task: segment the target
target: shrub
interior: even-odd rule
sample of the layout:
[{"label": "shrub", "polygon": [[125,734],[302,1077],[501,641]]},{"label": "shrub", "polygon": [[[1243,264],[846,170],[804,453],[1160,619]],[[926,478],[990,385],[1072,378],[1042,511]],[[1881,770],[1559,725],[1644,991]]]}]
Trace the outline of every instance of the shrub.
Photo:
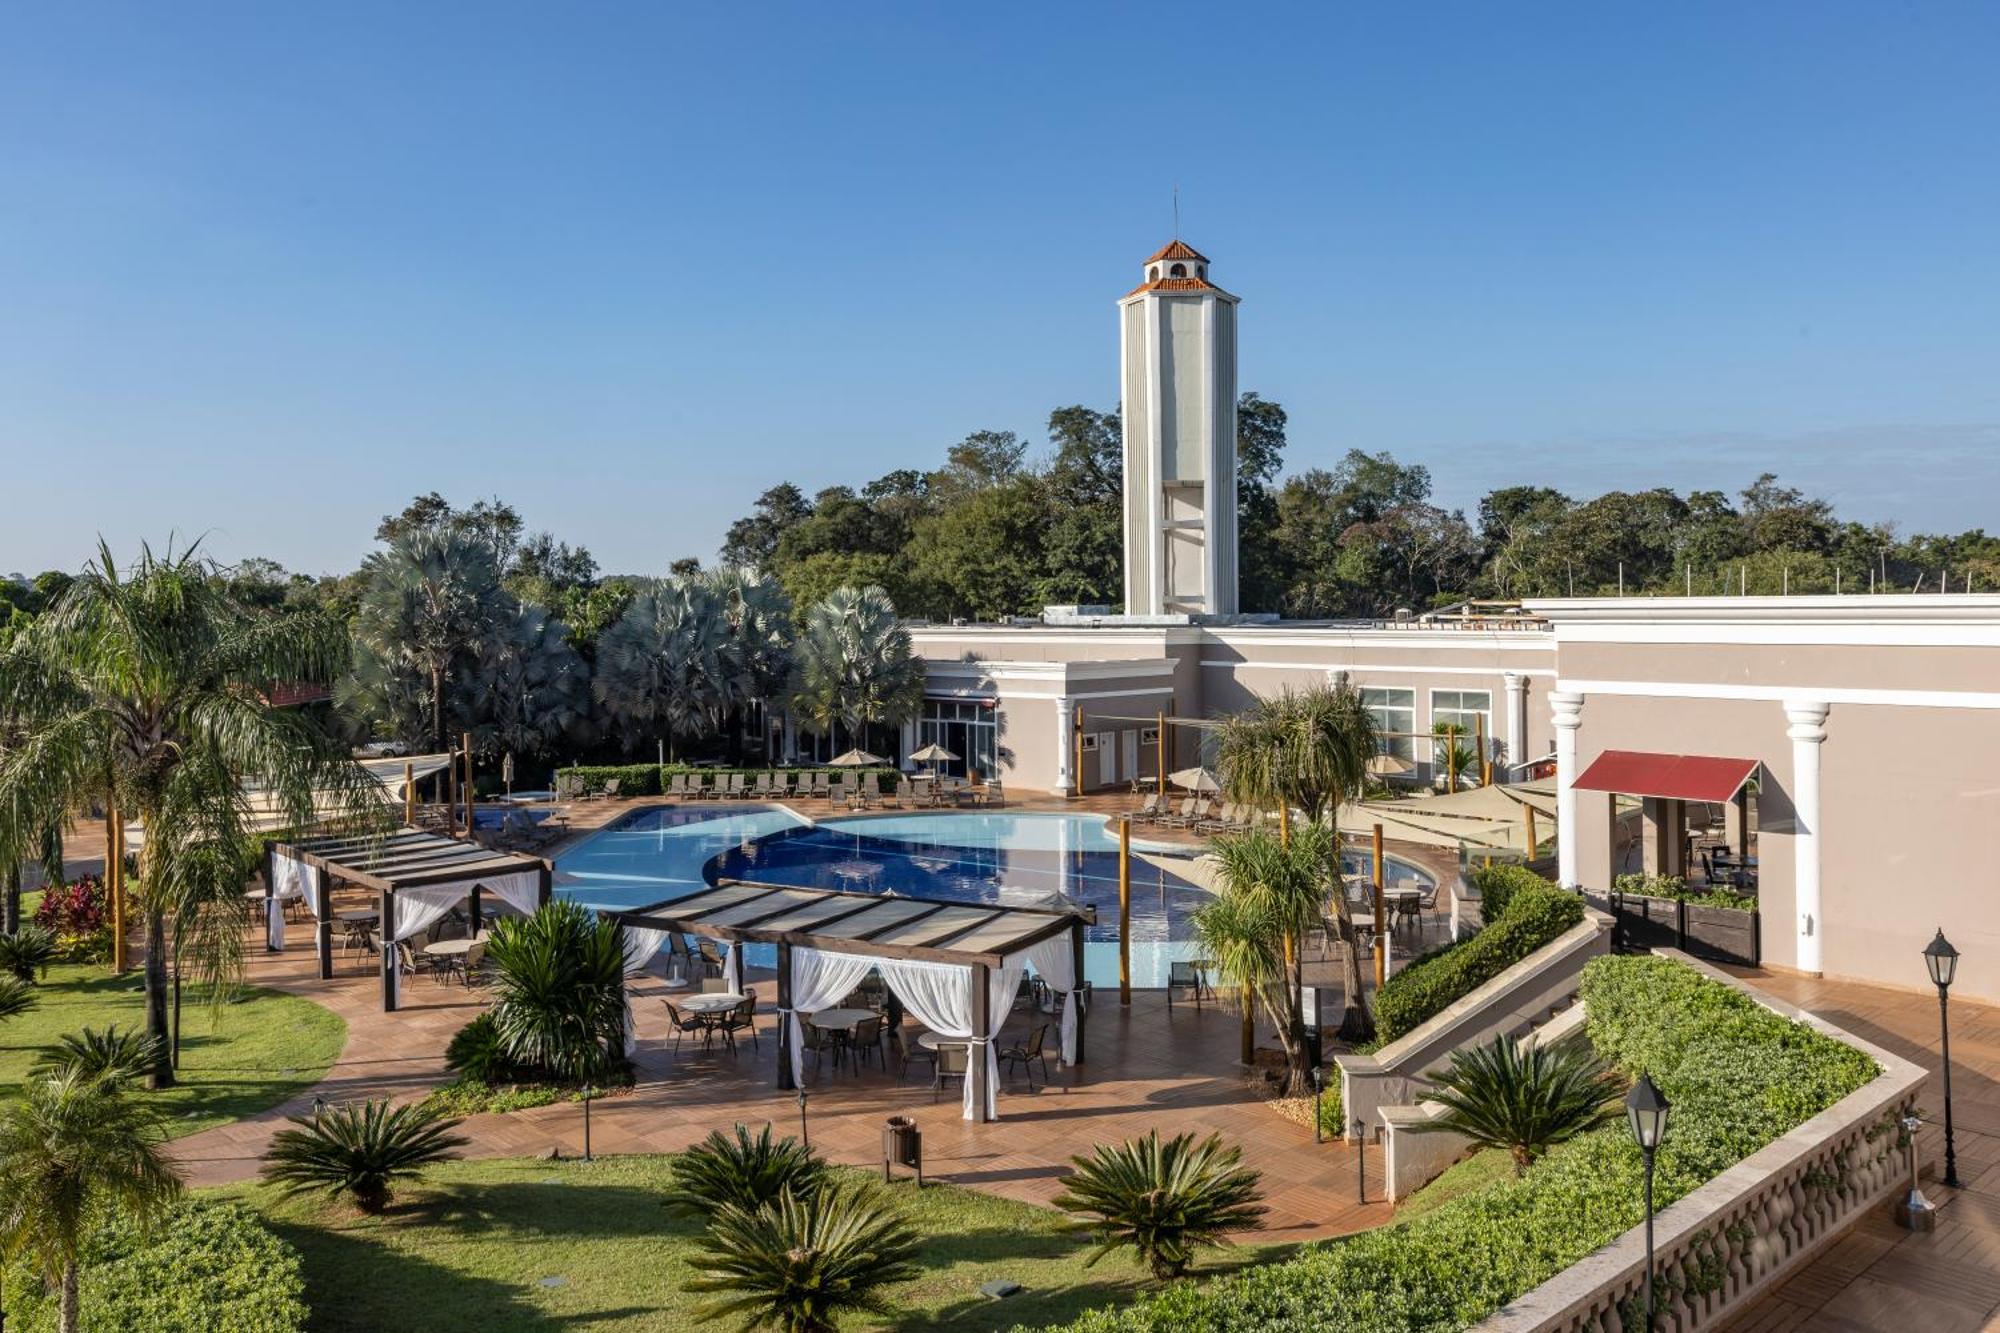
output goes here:
[{"label": "shrub", "polygon": [[603,792],[609,780],[619,780],[621,796],[659,795],[662,790],[662,768],[656,764],[630,764],[632,765],[576,766],[560,769],[557,776],[561,782],[581,784],[582,791],[593,794]]},{"label": "shrub", "polygon": [[776,1201],[783,1193],[809,1205],[828,1179],[825,1161],[791,1136],[774,1141],[768,1122],[754,1139],[741,1123],[735,1126],[733,1138],[718,1130],[672,1160],[670,1167],[674,1185],[666,1200],[669,1208],[699,1217],[710,1217],[730,1205],[750,1212]]},{"label": "shrub", "polygon": [[1445,1108],[1447,1114],[1417,1127],[1422,1132],[1454,1132],[1464,1136],[1477,1146],[1505,1149],[1512,1157],[1518,1174],[1553,1147],[1620,1117],[1623,1081],[1586,1048],[1573,1041],[1549,1045],[1529,1044],[1500,1034],[1487,1043],[1455,1051],[1447,1068],[1429,1075],[1435,1087],[1424,1095]]},{"label": "shrub", "polygon": [[1551,882],[1525,866],[1502,863],[1477,867],[1470,874],[1471,883],[1480,892],[1482,925],[1491,925],[1501,917],[1517,891],[1523,888],[1547,886]]},{"label": "shrub", "polygon": [[36,1007],[39,1002],[38,994],[32,984],[10,975],[0,974],[0,1020],[15,1017]]},{"label": "shrub", "polygon": [[504,1056],[519,1069],[566,1083],[598,1078],[623,1063],[624,955],[620,927],[574,902],[560,899],[523,918],[501,918],[492,931],[486,956],[493,966],[494,1003],[490,1011]]},{"label": "shrub", "polygon": [[1612,887],[1614,893],[1630,896],[1646,896],[1682,901],[1695,905],[1742,911],[1756,911],[1758,906],[1757,896],[1738,893],[1725,887],[1712,887],[1700,890],[1690,888],[1682,877],[1629,873],[1615,877]]},{"label": "shrub", "polygon": [[1374,1012],[1378,1044],[1386,1044],[1415,1029],[1440,1011],[1577,925],[1583,918],[1582,899],[1543,881],[1514,890],[1506,912],[1476,935],[1419,958],[1387,982],[1376,995]]},{"label": "shrub", "polygon": [[1181,1133],[1163,1144],[1156,1129],[1146,1137],[1115,1146],[1099,1145],[1091,1157],[1073,1157],[1075,1168],[1054,1205],[1084,1219],[1079,1226],[1096,1234],[1099,1243],[1085,1261],[1088,1267],[1115,1249],[1132,1248],[1157,1281],[1184,1275],[1199,1248],[1228,1244],[1228,1232],[1261,1227],[1265,1210],[1258,1200],[1259,1173],[1242,1167],[1240,1149],[1224,1146],[1218,1134],[1196,1142],[1192,1133]]},{"label": "shrub", "polygon": [[97,1083],[114,1092],[151,1072],[159,1051],[159,1040],[136,1029],[120,1031],[115,1024],[100,1032],[86,1027],[75,1034],[65,1034],[35,1066],[35,1075],[45,1077],[74,1076]]},{"label": "shrub", "polygon": [[775,1203],[753,1211],[729,1205],[715,1215],[704,1254],[697,1262],[701,1275],[685,1283],[689,1291],[717,1293],[719,1298],[695,1310],[702,1321],[739,1316],[743,1330],[774,1327],[793,1333],[834,1333],[841,1315],[849,1311],[888,1316],[897,1312],[879,1288],[923,1274],[916,1258],[920,1238],[891,1207],[863,1186],[837,1185],[822,1189],[810,1205],[785,1194]]},{"label": "shrub", "polygon": [[466,1079],[488,1085],[513,1081],[520,1072],[508,1055],[497,1023],[491,1011],[486,1011],[471,1020],[452,1037],[444,1054],[447,1067]]},{"label": "shrub", "polygon": [[66,885],[51,885],[45,889],[34,918],[34,924],[54,934],[56,947],[50,961],[77,963],[101,962],[108,958],[111,950],[108,896],[99,877],[86,875]]},{"label": "shrub", "polygon": [[363,1212],[380,1213],[390,1199],[394,1179],[414,1174],[420,1167],[453,1157],[469,1141],[454,1133],[459,1121],[439,1118],[417,1105],[392,1108],[386,1099],[327,1109],[316,1117],[290,1117],[294,1127],[275,1134],[261,1173],[288,1195],[320,1190],[335,1197],[348,1193]]},{"label": "shrub", "polygon": [[33,923],[24,923],[14,935],[0,934],[0,972],[32,983],[46,968],[57,952],[56,936],[49,929]]},{"label": "shrub", "polygon": [[[149,1333],[302,1333],[309,1319],[299,1254],[270,1231],[252,1210],[236,1204],[188,1202],[147,1233],[118,1216],[94,1233],[84,1252],[80,1283],[81,1326],[86,1333],[119,1333],[124,1330],[145,1330]],[[57,1327],[58,1299],[34,1276],[19,1268],[9,1271],[5,1299],[9,1328],[32,1333],[51,1333]]]},{"label": "shrub", "polygon": [[[1451,1200],[1412,1220],[1303,1249],[1297,1258],[1203,1284],[1179,1286],[1126,1309],[1094,1312],[1064,1327],[1074,1333],[1220,1333],[1224,1330],[1296,1328],[1325,1333],[1400,1333],[1408,1329],[1463,1330],[1638,1223],[1641,1155],[1621,1123],[1594,1130],[1550,1152],[1518,1179]],[[1603,1056],[1629,1075],[1645,1066],[1675,1105],[1674,1118],[1659,1156],[1655,1203],[1662,1208],[1867,1082],[1879,1071],[1867,1056],[1783,1018],[1679,962],[1633,955],[1593,960],[1582,979],[1591,1039]]]}]

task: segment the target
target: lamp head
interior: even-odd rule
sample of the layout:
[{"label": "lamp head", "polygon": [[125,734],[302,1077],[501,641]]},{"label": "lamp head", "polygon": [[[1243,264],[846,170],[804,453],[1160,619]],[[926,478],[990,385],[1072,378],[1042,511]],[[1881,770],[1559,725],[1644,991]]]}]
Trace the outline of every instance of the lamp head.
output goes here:
[{"label": "lamp head", "polygon": [[1933,983],[1942,990],[1949,988],[1953,981],[1959,953],[1943,935],[1940,928],[1930,944],[1923,950],[1926,966]]},{"label": "lamp head", "polygon": [[1664,1138],[1671,1108],[1670,1104],[1646,1073],[1630,1089],[1625,1100],[1629,1126],[1635,1142],[1648,1153],[1657,1150]]}]

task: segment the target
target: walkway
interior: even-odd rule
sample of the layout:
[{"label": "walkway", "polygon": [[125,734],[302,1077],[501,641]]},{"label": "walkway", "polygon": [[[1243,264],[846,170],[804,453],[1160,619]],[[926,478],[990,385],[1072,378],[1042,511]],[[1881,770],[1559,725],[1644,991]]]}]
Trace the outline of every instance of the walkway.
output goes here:
[{"label": "walkway", "polygon": [[[1314,1145],[1310,1129],[1285,1121],[1253,1095],[1236,1066],[1238,1016],[1211,1003],[1202,1011],[1178,1002],[1170,1011],[1161,992],[1135,992],[1131,1010],[1121,1011],[1114,994],[1100,998],[1089,1023],[1086,1065],[1029,1094],[1016,1077],[1003,1089],[998,1123],[980,1126],[960,1120],[956,1092],[936,1104],[921,1073],[905,1084],[890,1070],[809,1077],[807,1113],[813,1145],[837,1162],[879,1166],[881,1122],[890,1114],[911,1114],[925,1133],[926,1175],[1040,1204],[1055,1197],[1073,1154],[1153,1130],[1215,1132],[1243,1147],[1247,1163],[1264,1173],[1271,1239],[1298,1240],[1357,1231],[1389,1220],[1389,1205],[1357,1202],[1357,1153],[1345,1144]],[[479,1010],[481,993],[417,978],[405,982],[406,1009],[383,1015],[376,973],[344,961],[330,983],[313,977],[308,925],[293,923],[285,954],[253,953],[247,980],[320,1000],[348,1020],[350,1037],[340,1059],[320,1086],[272,1112],[175,1142],[174,1151],[198,1186],[254,1176],[266,1145],[288,1115],[307,1113],[316,1094],[333,1104],[376,1095],[412,1099],[448,1077],[441,1057],[451,1034]],[[660,979],[649,976],[635,986],[640,1041],[637,1088],[596,1103],[593,1115],[594,1152],[673,1152],[737,1121],[795,1129],[800,1110],[792,1095],[775,1092],[773,985],[758,980],[760,1050],[704,1055],[690,1045],[674,1060]],[[581,1108],[566,1104],[467,1120],[472,1156],[517,1156],[581,1150]],[[1365,1153],[1369,1198],[1382,1197],[1376,1150]]]},{"label": "walkway", "polygon": [[[1867,1217],[1835,1246],[1727,1326],[1735,1333],[1773,1333],[1807,1329],[1829,1333],[1952,1333],[2000,1327],[2000,1008],[1955,1001],[1952,1007],[1953,1099],[1960,1191],[1926,1178],[1923,1189],[1940,1208],[1935,1232],[1915,1235],[1896,1226],[1885,1211]],[[1839,1026],[1933,1070],[1938,1070],[1938,1008],[1934,994],[1733,969],[1775,995],[1820,1014]],[[1919,1137],[1925,1171],[1942,1175],[1942,1089],[1935,1079],[1919,1103],[1931,1124]],[[1922,977],[1921,959],[1910,958],[1912,972]]]}]

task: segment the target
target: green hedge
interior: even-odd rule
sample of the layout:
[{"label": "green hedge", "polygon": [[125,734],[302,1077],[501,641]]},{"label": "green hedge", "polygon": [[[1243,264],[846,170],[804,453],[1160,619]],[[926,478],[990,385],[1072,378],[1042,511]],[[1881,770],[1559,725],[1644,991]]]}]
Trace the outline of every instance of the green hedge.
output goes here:
[{"label": "green hedge", "polygon": [[[1465,1329],[1640,1222],[1641,1159],[1622,1120],[1554,1149],[1523,1176],[1450,1201],[1419,1217],[1347,1238],[1306,1246],[1296,1258],[1201,1284],[1183,1284],[1127,1308],[1094,1312],[1064,1327],[1074,1333],[1237,1333],[1248,1330],[1377,1333]],[[1590,1040],[1628,1076],[1649,1071],[1675,1106],[1656,1179],[1656,1204],[1664,1207],[1867,1082],[1879,1071],[1868,1057],[1765,1010],[1740,993],[1675,962],[1646,955],[1593,960],[1582,980]]]},{"label": "green hedge", "polygon": [[662,791],[662,767],[656,764],[634,764],[628,765],[571,766],[557,770],[556,778],[559,783],[581,782],[586,793],[601,793],[614,778],[620,782],[620,794],[624,796],[659,795]]},{"label": "green hedge", "polygon": [[1654,897],[1687,902],[1691,904],[1741,911],[1755,911],[1759,907],[1756,895],[1743,895],[1722,886],[1698,890],[1689,887],[1683,877],[1652,874],[1629,873],[1615,877],[1612,886],[1613,892],[1623,895]]},{"label": "green hedge", "polygon": [[1522,888],[1547,886],[1551,881],[1524,866],[1504,863],[1477,867],[1471,873],[1470,880],[1481,896],[1482,924],[1491,925],[1503,915],[1514,894]]},{"label": "green hedge", "polygon": [[[80,1282],[81,1329],[86,1333],[302,1333],[309,1319],[300,1256],[266,1227],[256,1213],[240,1205],[195,1201],[184,1204],[146,1236],[126,1222],[114,1221],[95,1234],[87,1247]],[[6,1273],[7,1329],[47,1333],[57,1328],[58,1295],[17,1264]]]},{"label": "green hedge", "polygon": [[1414,1029],[1457,1000],[1578,924],[1583,918],[1582,899],[1536,877],[1537,883],[1513,889],[1506,911],[1470,939],[1452,944],[1419,958],[1391,978],[1376,995],[1374,1009],[1377,1044],[1386,1044]]}]

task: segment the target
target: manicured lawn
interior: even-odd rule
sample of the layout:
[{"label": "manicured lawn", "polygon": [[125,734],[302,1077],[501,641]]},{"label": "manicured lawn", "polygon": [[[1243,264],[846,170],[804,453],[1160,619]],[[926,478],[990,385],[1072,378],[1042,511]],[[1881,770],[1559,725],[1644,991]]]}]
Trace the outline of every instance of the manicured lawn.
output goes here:
[{"label": "manicured lawn", "polygon": [[[217,1011],[206,1002],[203,992],[189,988],[182,996],[180,1086],[144,1097],[156,1098],[176,1138],[254,1114],[284,1101],[319,1080],[341,1051],[346,1033],[344,1020],[311,1000],[260,989],[241,989],[236,1000]],[[56,965],[36,988],[40,1003],[30,1012],[0,1023],[0,1092],[18,1086],[34,1063],[59,1036],[86,1028],[144,1029],[142,979],[136,971],[118,978],[102,965]]]},{"label": "manicured lawn", "polygon": [[[448,1163],[427,1171],[420,1186],[403,1190],[385,1218],[373,1219],[313,1196],[283,1202],[262,1184],[217,1191],[264,1208],[280,1235],[301,1251],[315,1333],[410,1328],[512,1333],[579,1327],[602,1333],[645,1333],[710,1327],[691,1312],[703,1299],[682,1290],[702,1241],[699,1225],[664,1210],[668,1157],[620,1157],[588,1164],[521,1159]],[[1127,1298],[1145,1285],[1139,1265],[1116,1254],[1085,1270],[1082,1238],[1064,1232],[1056,1212],[949,1186],[897,1183],[892,1189],[923,1236],[926,1276],[891,1293],[903,1314],[889,1326],[901,1329],[1001,1329],[1060,1320]],[[982,1296],[977,1287],[1004,1276],[1027,1290],[1003,1301]],[[1206,1261],[1203,1274],[1268,1253],[1245,1246]]]}]

